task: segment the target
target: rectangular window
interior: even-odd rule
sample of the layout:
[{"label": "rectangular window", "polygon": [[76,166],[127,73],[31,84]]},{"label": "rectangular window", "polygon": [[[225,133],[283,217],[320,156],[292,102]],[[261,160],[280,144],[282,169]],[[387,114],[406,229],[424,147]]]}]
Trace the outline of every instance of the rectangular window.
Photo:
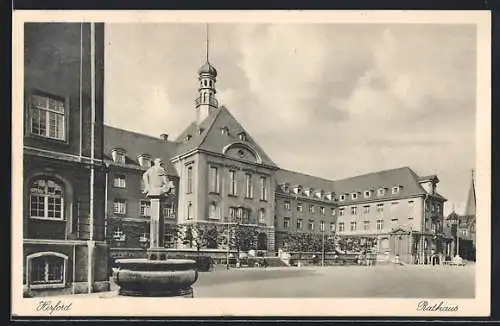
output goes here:
[{"label": "rectangular window", "polygon": [[189,166],[187,169],[187,192],[188,194],[192,193],[193,177],[193,170],[192,166]]},{"label": "rectangular window", "polygon": [[114,187],[121,188],[125,188],[126,186],[126,180],[124,175],[115,175],[114,180]]},{"label": "rectangular window", "polygon": [[325,207],[320,207],[320,213],[321,215],[325,215]]},{"label": "rectangular window", "polygon": [[365,215],[366,214],[370,212],[370,207],[371,206],[367,205],[363,207]]},{"label": "rectangular window", "polygon": [[209,172],[209,192],[215,193],[219,193],[219,172],[217,167],[210,167]]},{"label": "rectangular window", "polygon": [[245,188],[246,192],[245,195],[246,198],[253,198],[253,191],[252,182],[252,178],[251,174],[247,173],[245,175],[245,183],[246,187]]},{"label": "rectangular window", "polygon": [[391,205],[391,210],[396,210],[398,208],[399,204],[398,202],[392,202]]},{"label": "rectangular window", "polygon": [[370,221],[364,221],[363,225],[363,229],[365,230],[369,230],[370,228]]},{"label": "rectangular window", "polygon": [[187,215],[186,213],[187,220],[193,219],[192,218],[192,203],[190,202],[188,202],[187,207]]},{"label": "rectangular window", "polygon": [[[265,218],[265,210],[266,209],[263,208],[259,209],[259,223],[265,223],[266,219]],[[247,211],[248,213],[248,210]]]},{"label": "rectangular window", "polygon": [[339,214],[340,216],[344,216],[345,210],[344,208],[340,208],[339,210]]},{"label": "rectangular window", "polygon": [[303,220],[301,219],[297,219],[296,228],[299,230],[303,228]]},{"label": "rectangular window", "polygon": [[308,230],[313,231],[314,229],[314,222],[313,220],[309,220],[308,226]]},{"label": "rectangular window", "polygon": [[229,209],[229,213],[230,221],[233,222],[237,220],[237,216],[238,210],[236,207],[230,207]]},{"label": "rectangular window", "polygon": [[383,220],[380,219],[376,221],[376,227],[378,231],[383,230]]},{"label": "rectangular window", "polygon": [[340,222],[339,225],[338,231],[341,232],[343,232],[345,228],[345,226],[344,222]]},{"label": "rectangular window", "polygon": [[151,204],[149,200],[141,200],[140,203],[140,215],[143,216],[150,216],[150,214]]},{"label": "rectangular window", "polygon": [[266,177],[260,177],[260,183],[261,193],[261,197],[260,199],[264,201],[267,201],[268,196],[267,193],[267,182]]},{"label": "rectangular window", "polygon": [[284,201],[284,209],[286,210],[290,210],[290,202],[288,201]]},{"label": "rectangular window", "polygon": [[237,195],[237,186],[236,175],[236,171],[232,170],[229,171],[230,183],[230,190],[229,194],[235,196]]},{"label": "rectangular window", "polygon": [[364,192],[364,197],[366,198],[370,198],[371,196],[371,191],[368,190]]},{"label": "rectangular window", "polygon": [[377,212],[383,212],[384,210],[384,204],[377,204]]},{"label": "rectangular window", "polygon": [[298,212],[302,212],[303,210],[303,204],[300,202],[298,202],[297,205],[297,210]]},{"label": "rectangular window", "polygon": [[320,231],[324,232],[325,230],[325,221],[320,221]]},{"label": "rectangular window", "polygon": [[174,219],[176,218],[176,214],[174,205],[173,204],[169,204],[169,205],[163,207],[163,213],[165,218],[168,219]]},{"label": "rectangular window", "polygon": [[115,215],[116,214],[122,214],[120,215],[126,214],[126,201],[121,199],[115,199],[113,205]]},{"label": "rectangular window", "polygon": [[393,187],[392,190],[392,194],[397,194],[399,191],[399,187]]},{"label": "rectangular window", "polygon": [[356,231],[357,226],[357,222],[355,221],[351,221],[350,224],[350,231]]},{"label": "rectangular window", "polygon": [[357,213],[357,207],[355,206],[350,207],[351,209],[351,215],[356,215]]},{"label": "rectangular window", "polygon": [[358,198],[358,194],[356,193],[352,193],[351,195],[351,199],[354,200],[356,200]]},{"label": "rectangular window", "polygon": [[314,205],[310,204],[312,205],[309,205],[309,211],[310,213],[314,213],[315,212],[315,208]]},{"label": "rectangular window", "polygon": [[335,225],[336,224],[332,222],[331,224],[330,222],[330,230],[331,232],[335,232],[336,228]]},{"label": "rectangular window", "polygon": [[383,196],[385,193],[385,189],[383,188],[379,188],[378,191],[378,196]]},{"label": "rectangular window", "polygon": [[215,202],[214,202],[209,205],[209,218],[212,219],[220,219],[219,208]]},{"label": "rectangular window", "polygon": [[29,102],[30,112],[30,129],[32,134],[48,138],[59,140],[66,140],[65,129],[66,113],[64,100],[46,96],[32,94]]},{"label": "rectangular window", "polygon": [[285,217],[284,219],[283,226],[284,228],[288,229],[290,225],[290,219],[289,217]]},{"label": "rectangular window", "polygon": [[345,195],[340,195],[339,199],[340,201],[344,201],[345,199]]},{"label": "rectangular window", "polygon": [[33,258],[30,261],[30,275],[29,279],[30,283],[35,286],[45,284],[63,284],[65,279],[64,275],[65,273],[65,259],[54,255],[47,255],[39,257]]},{"label": "rectangular window", "polygon": [[335,208],[331,208],[331,215],[334,216],[336,215],[336,211]]}]

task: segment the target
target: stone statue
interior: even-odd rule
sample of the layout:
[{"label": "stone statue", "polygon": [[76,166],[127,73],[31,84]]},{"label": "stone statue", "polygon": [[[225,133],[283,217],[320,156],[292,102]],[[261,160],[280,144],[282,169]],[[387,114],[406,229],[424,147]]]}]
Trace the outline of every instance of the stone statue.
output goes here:
[{"label": "stone statue", "polygon": [[175,188],[174,184],[168,177],[166,171],[163,166],[164,164],[161,158],[156,158],[154,161],[154,165],[151,167],[143,174],[144,190],[143,192],[147,194],[147,196],[158,196],[171,195],[175,193]]}]

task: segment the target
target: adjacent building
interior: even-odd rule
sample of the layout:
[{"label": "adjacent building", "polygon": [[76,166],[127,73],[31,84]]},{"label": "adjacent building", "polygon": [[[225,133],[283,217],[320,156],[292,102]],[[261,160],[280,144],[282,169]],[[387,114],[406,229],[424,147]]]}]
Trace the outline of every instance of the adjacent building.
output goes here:
[{"label": "adjacent building", "polygon": [[51,294],[84,293],[109,290],[108,257],[108,247],[105,241],[105,171],[103,163],[103,92],[104,70],[104,24],[84,23],[25,23],[24,28],[24,113],[23,162],[23,269],[24,292],[26,296],[40,296]]},{"label": "adjacent building", "polygon": [[458,255],[467,260],[476,260],[476,200],[474,180],[474,173],[473,173],[464,213],[460,215],[455,212],[455,210],[446,217],[445,224],[445,233],[454,240],[450,244],[450,250],[452,256]]}]

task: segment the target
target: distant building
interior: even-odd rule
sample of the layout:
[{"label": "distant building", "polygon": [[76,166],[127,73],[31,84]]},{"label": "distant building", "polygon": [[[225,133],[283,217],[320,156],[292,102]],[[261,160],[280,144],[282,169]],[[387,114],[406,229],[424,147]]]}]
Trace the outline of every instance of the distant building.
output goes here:
[{"label": "distant building", "polygon": [[451,253],[454,257],[457,253],[457,246],[459,256],[465,259],[475,261],[476,253],[476,200],[474,180],[474,176],[473,174],[465,208],[464,214],[460,215],[454,211],[447,216],[445,221],[446,227],[446,234],[450,236],[453,240],[451,244]]},{"label": "distant building", "polygon": [[[272,256],[283,246],[288,234],[301,232],[309,234],[359,238],[374,237],[379,253],[393,257],[397,255],[404,261],[412,263],[429,263],[432,256],[447,255],[449,239],[443,233],[443,206],[446,199],[437,192],[438,177],[434,175],[421,177],[407,167],[373,173],[340,180],[328,180],[279,168],[226,107],[217,105],[216,90],[217,70],[207,61],[199,70],[199,89],[195,104],[196,119],[172,142],[108,127],[105,152],[113,174],[108,184],[108,219],[114,226],[109,229],[113,248],[140,246],[139,235],[147,232],[147,220],[140,209],[144,199],[139,186],[140,175],[148,165],[140,167],[140,155],[157,156],[170,161],[168,172],[179,183],[173,211],[178,215],[173,219],[181,228],[202,227],[213,239],[204,244],[206,249],[225,254],[228,226],[236,226],[254,230],[255,240],[250,247]],[[180,248],[192,247],[191,241],[177,241],[169,246]],[[125,157],[113,162],[109,159],[120,152]]]},{"label": "distant building", "polygon": [[103,91],[104,69],[104,24],[84,23],[25,23],[24,28],[24,97],[23,198],[23,274],[24,292],[26,296],[39,296],[104,291],[109,289],[108,248],[105,242],[105,218],[104,214],[105,196],[105,171],[103,163]]}]

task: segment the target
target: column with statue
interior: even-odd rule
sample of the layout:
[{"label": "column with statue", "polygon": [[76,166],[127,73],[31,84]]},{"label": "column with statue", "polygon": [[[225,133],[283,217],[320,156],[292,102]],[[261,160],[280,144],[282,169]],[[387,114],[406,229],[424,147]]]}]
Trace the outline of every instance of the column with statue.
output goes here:
[{"label": "column with statue", "polygon": [[143,174],[144,192],[151,202],[150,241],[146,259],[121,259],[116,261],[117,269],[114,274],[114,282],[120,286],[119,294],[130,296],[178,296],[193,297],[192,285],[196,282],[198,275],[195,260],[177,259],[167,259],[167,250],[164,246],[164,217],[161,203],[169,196],[175,196],[175,187],[173,182],[169,179],[162,160],[157,158],[152,166]]}]

